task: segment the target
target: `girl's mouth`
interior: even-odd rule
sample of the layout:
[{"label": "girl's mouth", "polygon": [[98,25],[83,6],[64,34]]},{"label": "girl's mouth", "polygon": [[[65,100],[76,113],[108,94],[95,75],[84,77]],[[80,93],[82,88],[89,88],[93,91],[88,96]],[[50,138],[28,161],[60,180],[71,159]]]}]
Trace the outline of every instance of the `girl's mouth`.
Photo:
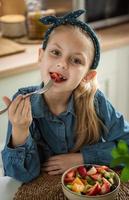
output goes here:
[{"label": "girl's mouth", "polygon": [[55,82],[60,83],[67,80],[67,78],[61,74],[57,72],[50,72],[51,80],[52,78]]}]

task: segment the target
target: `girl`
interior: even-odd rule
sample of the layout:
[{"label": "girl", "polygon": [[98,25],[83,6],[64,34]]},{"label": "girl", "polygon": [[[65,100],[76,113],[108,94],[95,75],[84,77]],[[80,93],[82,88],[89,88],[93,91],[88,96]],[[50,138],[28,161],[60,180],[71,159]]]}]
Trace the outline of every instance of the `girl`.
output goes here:
[{"label": "girl", "polygon": [[[116,146],[119,139],[124,139],[129,145],[129,124],[124,119],[122,115],[116,111],[101,91],[97,89],[96,76],[96,69],[99,63],[100,53],[99,43],[95,32],[85,23],[77,19],[85,10],[78,10],[68,14],[63,17],[59,18],[52,16],[48,16],[41,19],[41,22],[45,24],[52,24],[44,36],[43,48],[39,49],[39,66],[41,71],[41,75],[43,83],[39,86],[24,88],[21,89],[15,94],[14,99],[9,109],[9,121],[6,145],[2,152],[5,175],[12,177],[22,182],[28,182],[38,176],[42,165],[44,171],[51,175],[61,174],[70,167],[83,163],[102,164],[106,165],[110,164],[111,159],[111,149]],[[42,87],[47,83],[49,79],[53,79],[53,86],[43,95],[33,95],[31,98],[23,99],[23,95]],[[8,105],[11,101],[8,97],[4,97],[4,102]]]}]

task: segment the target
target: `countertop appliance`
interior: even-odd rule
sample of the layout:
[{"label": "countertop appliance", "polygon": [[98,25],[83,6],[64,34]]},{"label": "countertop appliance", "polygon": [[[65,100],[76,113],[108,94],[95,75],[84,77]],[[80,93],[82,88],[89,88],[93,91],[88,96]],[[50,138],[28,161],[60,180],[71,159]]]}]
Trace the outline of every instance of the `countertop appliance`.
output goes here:
[{"label": "countertop appliance", "polygon": [[42,2],[43,7],[47,8],[45,9],[51,8],[56,10],[58,15],[59,14],[61,15],[71,10],[80,9],[81,9],[85,8],[87,11],[86,15],[81,16],[81,17],[83,20],[88,22],[92,27],[97,29],[100,28],[114,25],[122,23],[129,21],[129,0],[71,0],[67,1],[63,0],[57,1],[59,0],[52,1],[54,0],[46,0],[48,1],[41,0]]},{"label": "countertop appliance", "polygon": [[92,27],[97,29],[99,28],[106,27],[122,23],[129,21],[129,0],[90,0],[79,0],[81,1],[74,0],[74,8],[76,9],[80,8],[84,8],[88,11],[87,12],[84,18]]}]

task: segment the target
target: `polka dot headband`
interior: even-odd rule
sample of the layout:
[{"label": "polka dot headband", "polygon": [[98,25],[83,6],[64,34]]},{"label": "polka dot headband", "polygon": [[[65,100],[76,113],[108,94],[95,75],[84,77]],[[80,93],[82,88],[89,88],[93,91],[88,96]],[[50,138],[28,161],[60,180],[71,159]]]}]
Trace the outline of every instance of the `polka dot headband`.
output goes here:
[{"label": "polka dot headband", "polygon": [[43,48],[44,49],[46,48],[49,37],[54,28],[55,28],[61,25],[66,25],[68,24],[79,27],[83,30],[89,35],[93,42],[95,49],[95,54],[94,59],[92,64],[91,69],[96,69],[98,65],[100,58],[100,47],[98,39],[96,34],[92,28],[86,23],[81,21],[78,19],[77,18],[86,11],[81,9],[79,10],[73,11],[67,14],[62,17],[50,16],[46,16],[41,18],[40,21],[41,22],[46,25],[52,25],[45,33],[44,37]]}]

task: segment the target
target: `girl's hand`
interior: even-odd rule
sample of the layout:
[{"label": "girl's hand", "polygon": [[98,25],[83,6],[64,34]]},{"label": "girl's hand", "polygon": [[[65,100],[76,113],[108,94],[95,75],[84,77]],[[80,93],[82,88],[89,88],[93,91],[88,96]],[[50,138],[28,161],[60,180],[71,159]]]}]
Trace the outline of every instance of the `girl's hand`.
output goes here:
[{"label": "girl's hand", "polygon": [[43,164],[43,171],[47,172],[48,174],[53,175],[61,174],[66,170],[69,168],[73,167],[74,166],[83,164],[83,157],[81,153],[67,153],[69,154],[64,154],[51,157]]},{"label": "girl's hand", "polygon": [[[21,94],[14,99],[9,108],[8,113],[9,119],[12,125],[12,142],[13,146],[23,144],[27,138],[29,134],[29,127],[32,121],[31,107],[30,103],[30,99],[28,98],[23,99],[23,97]],[[7,107],[11,101],[8,97],[4,97],[3,99]]]}]

